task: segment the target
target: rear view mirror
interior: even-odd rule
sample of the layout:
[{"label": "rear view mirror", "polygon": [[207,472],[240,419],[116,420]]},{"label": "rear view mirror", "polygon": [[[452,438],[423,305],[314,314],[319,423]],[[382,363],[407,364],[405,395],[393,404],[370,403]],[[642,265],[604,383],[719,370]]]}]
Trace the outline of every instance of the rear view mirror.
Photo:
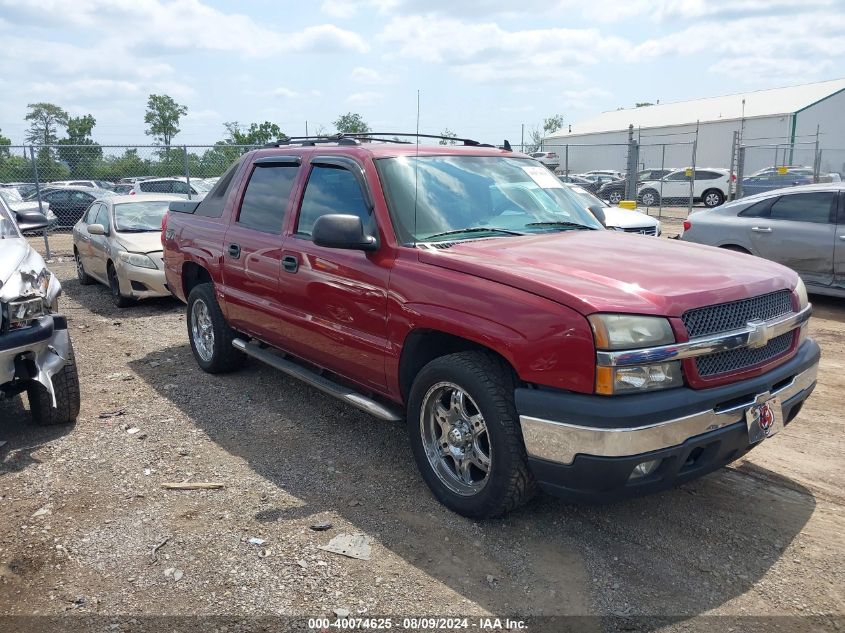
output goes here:
[{"label": "rear view mirror", "polygon": [[15,213],[18,227],[21,232],[25,232],[41,230],[49,226],[50,222],[44,214],[38,211],[32,210],[28,210],[24,211],[19,211]]},{"label": "rear view mirror", "polygon": [[106,235],[106,232],[104,226],[100,224],[92,224],[87,226],[88,234],[93,235]]},{"label": "rear view mirror", "polygon": [[606,217],[602,205],[592,205],[588,207],[589,212],[590,211],[603,227],[606,227]]},{"label": "rear view mirror", "polygon": [[378,249],[378,242],[374,236],[365,235],[362,222],[359,216],[346,214],[327,214],[318,218],[314,224],[312,231],[312,238],[315,245],[332,248],[353,249],[369,251]]}]

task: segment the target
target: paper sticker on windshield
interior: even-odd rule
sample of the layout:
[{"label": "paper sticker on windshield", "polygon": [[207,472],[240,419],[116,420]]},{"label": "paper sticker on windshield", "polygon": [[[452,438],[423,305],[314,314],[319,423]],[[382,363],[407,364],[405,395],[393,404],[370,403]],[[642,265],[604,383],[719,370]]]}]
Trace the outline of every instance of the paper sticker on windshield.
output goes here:
[{"label": "paper sticker on windshield", "polygon": [[544,189],[564,188],[563,184],[553,173],[543,166],[535,165],[527,165],[521,167],[531,179],[540,187]]}]

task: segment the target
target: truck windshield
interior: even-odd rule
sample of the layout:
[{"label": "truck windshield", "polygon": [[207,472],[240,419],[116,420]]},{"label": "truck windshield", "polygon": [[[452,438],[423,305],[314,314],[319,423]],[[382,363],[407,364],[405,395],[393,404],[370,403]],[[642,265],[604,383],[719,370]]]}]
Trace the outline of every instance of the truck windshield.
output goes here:
[{"label": "truck windshield", "polygon": [[379,159],[376,163],[398,240],[405,244],[432,241],[478,238],[488,229],[490,237],[585,229],[602,229],[601,225],[574,195],[546,168],[531,160],[497,156],[490,157],[446,155],[442,156],[407,156]]}]

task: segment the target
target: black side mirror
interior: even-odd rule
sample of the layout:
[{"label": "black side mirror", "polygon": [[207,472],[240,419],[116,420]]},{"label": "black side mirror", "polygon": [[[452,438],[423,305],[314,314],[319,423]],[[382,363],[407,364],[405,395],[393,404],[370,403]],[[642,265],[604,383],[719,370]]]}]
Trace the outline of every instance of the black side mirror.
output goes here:
[{"label": "black side mirror", "polygon": [[378,240],[372,235],[365,235],[361,218],[356,215],[344,214],[327,214],[318,218],[314,224],[312,231],[312,237],[314,244],[325,247],[371,251],[378,249]]},{"label": "black side mirror", "polygon": [[41,230],[49,226],[50,222],[44,214],[38,211],[32,210],[28,210],[24,211],[16,211],[16,218],[18,227],[21,232],[25,232]]},{"label": "black side mirror", "polygon": [[588,207],[588,209],[600,223],[604,227],[606,227],[606,217],[602,205],[592,205]]}]

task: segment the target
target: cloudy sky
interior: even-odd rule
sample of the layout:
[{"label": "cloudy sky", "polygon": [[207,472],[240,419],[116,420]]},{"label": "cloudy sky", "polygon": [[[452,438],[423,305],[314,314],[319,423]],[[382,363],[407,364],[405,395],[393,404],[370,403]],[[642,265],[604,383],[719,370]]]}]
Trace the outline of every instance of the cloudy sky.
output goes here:
[{"label": "cloudy sky", "polygon": [[24,139],[26,103],[48,101],[61,105],[73,115],[93,114],[97,121],[94,138],[103,144],[145,143],[143,116],[148,93],[167,93],[190,109],[175,143],[208,144],[223,137],[223,121],[274,121],[289,135],[323,127],[329,132],[339,113],[360,112],[375,130],[411,131],[415,128],[417,89],[421,94],[421,130],[436,133],[445,128],[486,141],[519,140],[521,123],[529,129],[557,112],[569,123],[640,101],[672,101],[845,77],[845,2],[841,0],[373,0],[31,0],[0,0],[0,131],[17,143]]}]

